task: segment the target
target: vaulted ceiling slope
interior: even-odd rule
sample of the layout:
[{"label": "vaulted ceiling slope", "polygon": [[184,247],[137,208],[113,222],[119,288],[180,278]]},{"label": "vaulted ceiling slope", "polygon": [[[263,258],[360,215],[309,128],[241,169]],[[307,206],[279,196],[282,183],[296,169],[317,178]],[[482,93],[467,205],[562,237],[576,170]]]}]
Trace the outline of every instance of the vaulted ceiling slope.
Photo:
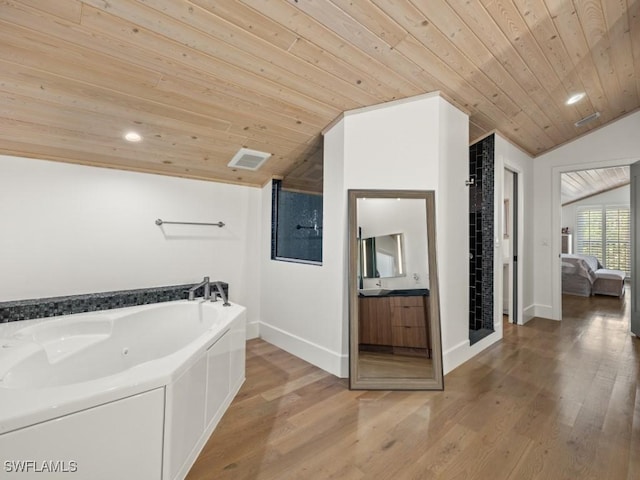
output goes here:
[{"label": "vaulted ceiling slope", "polygon": [[564,206],[606,192],[625,186],[630,184],[630,166],[619,166],[614,167],[584,170],[562,173],[561,176],[561,204]]},{"label": "vaulted ceiling slope", "polygon": [[[0,0],[0,153],[255,185],[292,172],[301,182],[317,180],[321,130],[344,111],[437,90],[470,115],[470,141],[496,129],[533,157],[638,108],[640,92],[640,2],[633,0],[84,0]],[[258,172],[228,168],[228,162],[242,146],[274,154]],[[143,141],[127,144],[121,137],[130,129],[141,133]],[[601,115],[594,121],[578,128],[573,123],[597,111]],[[583,91],[587,97],[572,106],[565,105],[568,96]]]}]

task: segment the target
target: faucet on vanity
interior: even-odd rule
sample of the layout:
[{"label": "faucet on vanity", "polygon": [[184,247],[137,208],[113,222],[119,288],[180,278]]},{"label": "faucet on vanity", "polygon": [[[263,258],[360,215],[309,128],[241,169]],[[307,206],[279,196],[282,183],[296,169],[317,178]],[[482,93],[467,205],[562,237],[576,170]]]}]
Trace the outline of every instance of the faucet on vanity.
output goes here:
[{"label": "faucet on vanity", "polygon": [[228,306],[232,305],[228,301],[228,299],[221,282],[217,281],[213,283],[214,290],[212,293],[210,279],[207,275],[200,283],[195,285],[188,290],[188,297],[189,301],[195,300],[195,294],[198,289],[204,287],[203,300],[210,300],[213,302],[217,302],[217,296],[219,295],[223,302],[223,306]]}]

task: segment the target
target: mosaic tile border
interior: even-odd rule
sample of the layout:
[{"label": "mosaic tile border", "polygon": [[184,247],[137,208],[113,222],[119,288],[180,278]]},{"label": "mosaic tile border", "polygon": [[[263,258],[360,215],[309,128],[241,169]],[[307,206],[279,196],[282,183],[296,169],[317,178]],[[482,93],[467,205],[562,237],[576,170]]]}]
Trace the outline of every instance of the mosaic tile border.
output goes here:
[{"label": "mosaic tile border", "polygon": [[[0,323],[71,314],[89,312],[179,300],[188,298],[188,290],[193,284],[178,285],[106,292],[67,296],[32,299],[4,302],[0,302]],[[228,297],[229,288],[227,282],[221,282]]]}]

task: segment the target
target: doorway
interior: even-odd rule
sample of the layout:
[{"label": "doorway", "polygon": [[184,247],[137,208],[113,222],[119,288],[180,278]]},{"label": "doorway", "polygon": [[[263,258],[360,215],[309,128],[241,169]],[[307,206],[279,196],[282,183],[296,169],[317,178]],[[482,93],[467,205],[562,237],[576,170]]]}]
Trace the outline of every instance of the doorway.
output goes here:
[{"label": "doorway", "polygon": [[503,236],[502,243],[503,273],[503,296],[502,300],[503,312],[503,323],[518,324],[518,318],[517,312],[519,308],[518,295],[518,231],[519,177],[517,172],[505,167],[503,178]]},{"label": "doorway", "polygon": [[[629,280],[631,272],[630,203],[629,166],[615,166],[611,167],[572,171],[561,173],[561,229],[558,233],[561,237],[562,280],[561,285],[563,295],[562,310],[562,319],[566,316],[565,308],[571,297],[590,297],[597,293],[616,294],[616,292],[600,291],[598,280],[594,281],[598,271],[602,268],[621,273],[621,277]],[[610,280],[613,286],[620,284],[614,280]]]}]

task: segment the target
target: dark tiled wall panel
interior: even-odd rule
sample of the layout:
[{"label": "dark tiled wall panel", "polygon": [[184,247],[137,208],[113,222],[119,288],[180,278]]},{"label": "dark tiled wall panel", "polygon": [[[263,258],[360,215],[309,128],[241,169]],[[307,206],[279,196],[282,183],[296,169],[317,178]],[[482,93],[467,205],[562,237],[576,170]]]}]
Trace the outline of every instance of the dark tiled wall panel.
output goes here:
[{"label": "dark tiled wall panel", "polygon": [[281,181],[274,179],[272,193],[272,259],[299,260],[305,262],[322,262],[323,196],[283,190]]},{"label": "dark tiled wall panel", "polygon": [[[5,302],[0,302],[0,323],[71,314],[88,312],[164,302],[184,299],[188,297],[188,290],[193,285],[187,284],[140,289],[117,291],[78,295],[33,299]],[[224,289],[228,296],[228,285],[223,282]]]},{"label": "dark tiled wall panel", "polygon": [[470,305],[469,318],[469,329],[474,330],[486,329],[493,330],[493,298],[494,252],[493,243],[494,221],[494,136],[492,135],[469,147],[469,175],[476,183],[470,187],[469,198],[470,271],[469,286]]}]

